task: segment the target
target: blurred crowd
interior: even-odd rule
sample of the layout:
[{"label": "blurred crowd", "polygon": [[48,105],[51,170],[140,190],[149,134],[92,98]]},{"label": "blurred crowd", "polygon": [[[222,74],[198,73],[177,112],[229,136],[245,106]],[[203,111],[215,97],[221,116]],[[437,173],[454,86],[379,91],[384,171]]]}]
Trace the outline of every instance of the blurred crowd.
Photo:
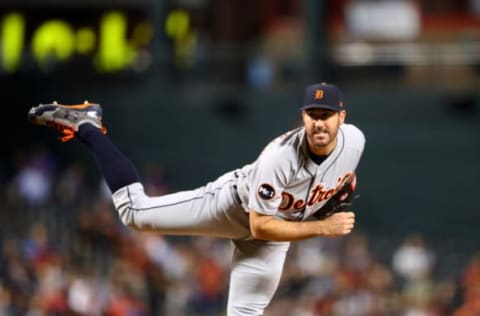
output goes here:
[{"label": "blurred crowd", "polygon": [[[82,161],[74,161],[62,165],[43,145],[34,145],[29,149],[12,155],[8,170],[0,175],[2,210],[0,216],[0,316],[21,315],[35,316],[39,315],[123,316],[164,315],[169,316],[224,315],[228,289],[231,249],[229,240],[203,237],[177,237],[134,231],[121,225],[111,202],[110,193],[102,181],[97,186],[89,183],[86,167]],[[341,238],[317,238],[292,244],[278,291],[266,312],[266,316],[451,316],[465,316],[480,315],[480,256],[472,253],[470,261],[465,267],[450,267],[461,270],[458,278],[442,278],[436,274],[436,266],[442,259],[419,233],[407,233],[401,243],[393,245],[389,260],[380,260],[381,254],[375,252],[367,233],[355,231],[351,235]],[[153,162],[144,168],[142,176],[147,193],[154,195],[168,193],[170,189],[161,165]]]}]

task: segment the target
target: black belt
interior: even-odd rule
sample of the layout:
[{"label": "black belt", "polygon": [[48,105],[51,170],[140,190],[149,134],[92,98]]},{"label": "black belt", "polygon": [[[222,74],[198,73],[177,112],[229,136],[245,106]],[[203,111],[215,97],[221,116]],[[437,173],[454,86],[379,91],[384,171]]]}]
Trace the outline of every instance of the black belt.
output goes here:
[{"label": "black belt", "polygon": [[[240,197],[238,193],[238,186],[235,184],[232,186],[234,190],[233,191],[235,200],[240,204],[242,204]],[[233,173],[235,177],[235,178],[239,178],[240,176],[238,172],[239,171],[234,171],[234,173]]]},{"label": "black belt", "polygon": [[241,200],[239,195],[238,192],[238,186],[234,184],[233,186],[232,184],[234,199],[240,204],[241,204]]}]

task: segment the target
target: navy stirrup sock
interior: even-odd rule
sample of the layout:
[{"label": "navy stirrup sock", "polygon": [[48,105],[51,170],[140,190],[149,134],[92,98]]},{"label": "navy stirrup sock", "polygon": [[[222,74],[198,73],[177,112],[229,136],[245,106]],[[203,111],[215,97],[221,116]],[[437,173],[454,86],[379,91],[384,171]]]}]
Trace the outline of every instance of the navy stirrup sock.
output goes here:
[{"label": "navy stirrup sock", "polygon": [[90,124],[82,124],[76,134],[79,141],[86,145],[95,158],[98,166],[106,182],[112,193],[123,187],[140,181],[136,168],[130,160],[122,153],[118,149],[111,141],[108,137],[103,134],[98,128]]}]

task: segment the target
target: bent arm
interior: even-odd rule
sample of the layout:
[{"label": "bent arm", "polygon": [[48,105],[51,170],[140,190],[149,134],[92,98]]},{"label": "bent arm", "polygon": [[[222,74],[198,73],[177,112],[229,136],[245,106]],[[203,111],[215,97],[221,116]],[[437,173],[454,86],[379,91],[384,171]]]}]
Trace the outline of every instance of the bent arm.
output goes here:
[{"label": "bent arm", "polygon": [[352,231],[355,221],[355,216],[353,212],[342,212],[336,213],[322,220],[303,222],[297,222],[281,220],[270,215],[264,215],[250,209],[249,215],[251,232],[254,238],[258,239],[278,241],[294,241],[307,239],[309,238],[322,236],[327,237],[335,237],[345,235]]}]

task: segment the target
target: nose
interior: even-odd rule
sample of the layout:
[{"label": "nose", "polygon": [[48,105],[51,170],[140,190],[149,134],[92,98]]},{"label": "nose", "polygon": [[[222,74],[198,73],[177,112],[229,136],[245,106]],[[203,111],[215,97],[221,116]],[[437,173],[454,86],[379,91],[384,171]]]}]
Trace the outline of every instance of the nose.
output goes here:
[{"label": "nose", "polygon": [[324,125],[324,121],[319,118],[313,120],[314,124],[315,127],[318,128],[322,128]]}]

